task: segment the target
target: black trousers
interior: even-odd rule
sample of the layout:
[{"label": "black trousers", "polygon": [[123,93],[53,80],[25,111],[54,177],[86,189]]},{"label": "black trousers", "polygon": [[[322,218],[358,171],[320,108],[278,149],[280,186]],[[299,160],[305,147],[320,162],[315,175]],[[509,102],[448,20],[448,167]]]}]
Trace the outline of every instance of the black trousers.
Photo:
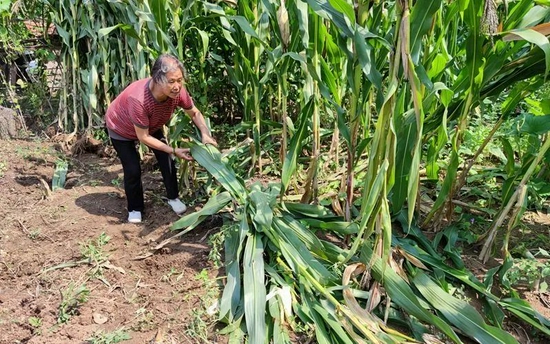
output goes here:
[{"label": "black trousers", "polygon": [[[141,170],[140,157],[136,145],[136,141],[132,140],[128,141],[111,138],[111,142],[119,157],[123,168],[124,178],[124,187],[127,200],[127,207],[128,211],[138,211],[143,212],[144,208],[144,199],[143,188],[141,178]],[[159,165],[166,190],[167,199],[174,199],[178,197],[177,168],[176,170],[175,162],[168,153],[151,148],[154,153]],[[152,136],[160,140],[166,142],[161,129],[150,136]]]}]

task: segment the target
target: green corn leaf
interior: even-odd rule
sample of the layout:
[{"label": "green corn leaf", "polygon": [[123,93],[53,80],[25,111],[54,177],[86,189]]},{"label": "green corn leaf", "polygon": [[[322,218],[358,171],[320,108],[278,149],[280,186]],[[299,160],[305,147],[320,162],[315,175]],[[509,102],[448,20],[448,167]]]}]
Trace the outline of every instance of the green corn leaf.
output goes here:
[{"label": "green corn leaf", "polygon": [[149,5],[151,12],[154,17],[154,22],[156,23],[160,30],[165,31],[168,27],[168,18],[166,8],[166,2],[162,0],[149,0]]},{"label": "green corn leaf", "polygon": [[243,258],[243,276],[244,306],[247,332],[251,343],[262,343],[266,342],[266,289],[264,283],[264,264],[263,255],[264,249],[261,238],[258,234],[249,236],[247,240]]},{"label": "green corn leaf", "polygon": [[202,44],[202,52],[201,59],[203,62],[206,58],[208,53],[209,45],[209,41],[210,39],[207,33],[207,32],[204,31],[197,28],[194,28],[198,33],[201,38]]},{"label": "green corn leaf", "polygon": [[[464,269],[461,270],[453,268],[445,264],[439,256],[434,252],[430,254],[424,252],[418,248],[411,245],[403,241],[399,241],[399,246],[414,257],[420,260],[424,263],[449,275],[454,277],[475,290],[481,295],[486,297],[488,302],[496,302],[501,307],[507,309],[512,308],[511,312],[518,317],[531,323],[543,332],[548,333],[549,321],[532,309],[530,305],[524,301],[517,299],[510,299],[514,302],[507,303],[507,299],[500,300],[494,295],[487,290],[485,285],[478,281],[472,273]],[[497,310],[491,311],[495,317],[495,321],[499,321],[501,311]],[[505,270],[501,270],[500,274],[505,276]],[[509,264],[507,268],[512,264],[509,260],[504,264]],[[509,283],[505,280],[500,282],[504,284]]]},{"label": "green corn leaf", "polygon": [[500,306],[509,311],[524,321],[530,324],[548,336],[550,335],[550,321],[535,310],[534,310],[530,304],[523,300],[515,298],[505,298],[507,299],[502,299],[499,303]]},{"label": "green corn leaf", "polygon": [[374,212],[380,196],[382,192],[385,176],[388,166],[388,161],[384,160],[376,176],[372,186],[369,190],[365,187],[361,208],[361,223],[359,229],[359,233],[355,239],[350,250],[349,251],[345,261],[349,261],[359,248],[364,239],[363,240],[364,233],[367,227],[367,223]]},{"label": "green corn leaf", "polygon": [[224,246],[225,250],[225,261],[227,281],[220,300],[220,318],[227,317],[230,322],[239,318],[237,314],[239,307],[242,308],[241,301],[241,272],[240,268],[241,258],[241,254],[244,248],[243,242],[249,231],[248,220],[245,210],[239,225],[230,230],[226,238]]},{"label": "green corn leaf", "polygon": [[[411,153],[414,149],[415,145],[415,140],[417,133],[417,126],[415,122],[414,111],[408,111],[400,115],[395,115],[394,117],[396,132],[396,136],[399,138],[396,143],[395,179],[395,183],[391,197],[392,201],[392,212],[396,213],[400,211],[405,203],[408,191],[408,187],[410,174],[415,172],[411,170],[411,165],[413,157]],[[401,98],[405,92],[401,92],[400,97]],[[414,209],[414,205],[410,204],[410,207]]]},{"label": "green corn leaf", "polygon": [[546,69],[545,74],[545,78],[550,70],[550,43],[547,37],[541,33],[530,29],[522,29],[511,31],[511,33],[518,36],[531,43],[535,44],[544,52],[545,58],[545,63]]},{"label": "green corn leaf", "polygon": [[545,134],[550,131],[550,115],[541,116],[525,115],[521,126],[519,131],[522,133],[525,133],[533,135],[541,135]]},{"label": "green corn leaf", "polygon": [[261,41],[260,37],[258,35],[254,29],[246,18],[242,16],[228,16],[228,19],[233,20],[236,22],[245,33]]},{"label": "green corn leaf", "polygon": [[[315,258],[310,250],[306,245],[288,224],[279,217],[275,217],[273,221],[273,225],[270,231],[278,240],[278,245],[286,261],[291,267],[295,274],[299,275],[301,268],[309,270],[314,277],[319,281],[325,284],[334,279],[333,274],[322,264]],[[321,251],[323,246],[319,245],[316,250],[316,252],[324,255]]]},{"label": "green corn leaf", "polygon": [[121,29],[129,36],[133,38],[134,38],[142,43],[140,36],[136,31],[134,28],[127,24],[118,24],[110,27],[104,28],[103,28],[98,31],[98,38],[101,38],[108,35],[113,31],[120,28]]},{"label": "green corn leaf", "polygon": [[483,311],[484,313],[491,323],[501,329],[502,329],[502,325],[505,317],[505,313],[496,301],[489,299],[485,299],[483,305]]},{"label": "green corn leaf", "polygon": [[69,32],[63,27],[60,25],[56,24],[56,29],[58,33],[62,38],[65,45],[70,46],[71,44],[71,40]]},{"label": "green corn leaf", "polygon": [[322,344],[331,344],[330,335],[328,330],[322,317],[313,310],[310,304],[313,306],[316,300],[310,300],[309,295],[305,293],[303,286],[300,291],[300,294],[306,295],[301,303],[295,305],[296,313],[304,323],[311,323],[315,324],[316,328],[315,334],[317,343]]},{"label": "green corn leaf", "polygon": [[342,235],[346,235],[357,234],[359,230],[359,226],[356,222],[338,221],[325,221],[316,219],[308,218],[303,218],[299,220],[311,227],[321,229],[325,231],[338,233]]},{"label": "green corn leaf", "polygon": [[289,148],[283,164],[283,169],[281,174],[282,192],[284,193],[290,182],[290,180],[296,169],[298,156],[304,144],[304,141],[307,136],[307,129],[313,112],[314,104],[313,106],[314,101],[310,100],[306,106],[302,110],[299,117],[299,126],[297,131],[291,140]]},{"label": "green corn leaf", "polygon": [[506,137],[501,137],[500,139],[502,144],[503,150],[507,161],[506,162],[504,169],[509,177],[512,177],[515,172],[515,153],[513,148],[508,138]]},{"label": "green corn leaf", "polygon": [[450,161],[447,170],[447,174],[445,177],[443,184],[430,213],[427,216],[427,218],[431,218],[440,207],[446,202],[449,195],[451,191],[458,172],[459,160],[459,154],[454,149],[451,154]]},{"label": "green corn leaf", "polygon": [[321,72],[321,79],[328,89],[333,98],[335,98],[338,102],[339,93],[340,89],[337,84],[337,80],[331,68],[324,58],[320,56]]},{"label": "green corn leaf", "polygon": [[263,229],[267,227],[271,227],[273,216],[273,209],[276,200],[276,196],[271,195],[261,190],[261,184],[258,182],[250,186],[251,190],[249,194],[250,201],[250,205],[255,209],[250,211],[253,213],[253,219],[255,226],[258,231],[263,231]]},{"label": "green corn leaf", "polygon": [[382,85],[382,77],[375,64],[371,56],[372,54],[372,46],[366,43],[365,38],[357,30],[353,38],[356,52],[358,56],[361,68],[364,74],[368,79],[376,88],[381,89]]},{"label": "green corn leaf", "polygon": [[455,326],[461,330],[465,335],[476,340],[480,343],[518,343],[516,339],[508,333],[498,328],[486,324],[481,315],[470,305],[464,301],[458,299],[447,293],[431,280],[427,275],[420,271],[414,278],[413,282],[415,286],[434,308]]},{"label": "green corn leaf", "polygon": [[237,326],[231,326],[231,329],[229,325],[227,328],[224,328],[225,332],[226,333],[222,333],[223,330],[219,332],[221,333],[219,334],[228,334],[228,344],[242,344],[244,341],[246,337],[245,329],[245,324],[242,320],[242,316],[235,325],[239,325]]},{"label": "green corn leaf", "polygon": [[224,10],[221,6],[212,3],[206,2],[204,5],[205,9],[210,12],[223,16],[227,15],[226,14]]},{"label": "green corn leaf", "polygon": [[52,180],[52,191],[55,191],[59,189],[63,189],[65,185],[66,178],[68,171],[68,162],[64,160],[59,160],[56,162],[56,166]]},{"label": "green corn leaf", "polygon": [[498,300],[498,298],[487,291],[482,283],[477,280],[473,273],[464,269],[458,269],[451,267],[443,262],[443,259],[432,249],[430,254],[404,240],[398,240],[394,237],[395,243],[409,254],[424,263],[447,274],[452,276],[467,285],[471,287],[481,294],[493,300]]},{"label": "green corn leaf", "polygon": [[329,216],[334,216],[327,208],[319,205],[308,204],[302,203],[296,203],[286,202],[282,204],[283,208],[290,212],[293,216],[297,216],[301,217],[304,216],[314,218],[321,218]]},{"label": "green corn leaf", "polygon": [[339,11],[340,12],[345,15],[347,19],[351,22],[351,24],[352,28],[355,24],[355,12],[353,7],[351,4],[344,0],[329,0],[329,2],[335,10]]},{"label": "green corn leaf", "polygon": [[283,214],[283,216],[277,218],[277,225],[281,228],[285,228],[285,233],[289,239],[292,238],[292,240],[296,239],[296,243],[300,242],[305,245],[306,249],[319,257],[324,259],[326,258],[322,249],[322,243],[320,239],[311,231],[304,227],[302,223],[290,216]]},{"label": "green corn leaf", "polygon": [[237,177],[234,171],[223,162],[221,155],[217,148],[211,145],[205,145],[198,143],[192,143],[190,148],[193,158],[213,176],[231,195],[231,196],[241,204],[244,204],[247,196],[247,191],[240,180]]},{"label": "green corn leaf", "polygon": [[392,269],[384,269],[380,258],[375,258],[373,262],[372,250],[365,245],[362,248],[361,261],[366,264],[372,264],[372,272],[375,279],[382,283],[392,301],[400,307],[407,313],[416,317],[421,320],[437,327],[451,339],[456,343],[462,343],[460,339],[448,324],[441,319],[437,317],[423,307],[407,282]]},{"label": "green corn leaf", "polygon": [[422,46],[422,37],[427,34],[433,22],[433,17],[437,10],[440,9],[441,4],[440,0],[435,1],[433,0],[421,0],[415,2],[411,12],[411,17],[410,21],[411,25],[410,31],[410,38],[411,54],[412,60],[415,64],[419,64],[420,53]]},{"label": "green corn leaf", "polygon": [[11,2],[11,0],[4,0],[0,1],[0,14],[7,13],[8,13],[10,8]]},{"label": "green corn leaf", "polygon": [[[323,324],[322,337],[327,339],[328,335],[328,330],[330,329],[332,335],[337,339],[337,343],[348,344],[354,343],[351,339],[349,335],[343,327],[342,328],[341,322],[336,315],[335,312],[334,306],[326,302],[321,303],[321,302],[314,300],[309,300],[310,306],[312,309],[315,322],[317,326],[321,327],[321,324]],[[329,328],[324,327],[328,324]],[[333,340],[331,343],[335,343]]]},{"label": "green corn leaf", "polygon": [[201,222],[207,217],[218,213],[222,209],[230,202],[231,202],[232,198],[229,192],[223,192],[219,194],[212,196],[207,202],[201,210],[197,211],[189,214],[182,217],[171,225],[171,230],[176,230],[192,226],[196,226]]},{"label": "green corn leaf", "polygon": [[335,9],[327,0],[306,0],[305,2],[310,6],[313,11],[323,18],[328,19],[338,27],[341,31],[344,34],[348,37],[353,37],[353,33],[348,23],[345,19],[344,14]]}]

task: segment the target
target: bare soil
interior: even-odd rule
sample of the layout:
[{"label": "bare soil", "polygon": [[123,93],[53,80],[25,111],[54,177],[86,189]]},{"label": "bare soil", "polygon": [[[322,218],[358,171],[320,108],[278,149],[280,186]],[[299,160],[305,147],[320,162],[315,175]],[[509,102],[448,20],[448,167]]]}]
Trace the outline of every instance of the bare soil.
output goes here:
[{"label": "bare soil", "polygon": [[[215,223],[196,229],[147,259],[136,259],[157,243],[175,234],[169,227],[179,218],[162,199],[164,191],[160,174],[154,171],[145,172],[143,178],[146,200],[146,210],[143,223],[138,225],[127,223],[126,201],[122,187],[122,170],[117,158],[85,154],[75,158],[64,156],[54,148],[54,143],[28,140],[0,141],[0,274],[0,344],[37,343],[43,344],[88,343],[89,339],[123,332],[132,337],[124,343],[224,343],[214,326],[215,320],[208,317],[205,311],[215,299],[219,290],[214,280],[219,273],[209,260],[208,236],[217,229]],[[57,160],[60,156],[70,161],[65,189],[50,190]],[[82,294],[68,293],[84,286],[89,293],[85,301],[74,303]],[[87,247],[97,252],[91,255],[100,261],[86,260],[82,249]],[[58,321],[62,314],[69,315],[65,323]],[[106,236],[110,239],[104,245],[97,240]]]}]

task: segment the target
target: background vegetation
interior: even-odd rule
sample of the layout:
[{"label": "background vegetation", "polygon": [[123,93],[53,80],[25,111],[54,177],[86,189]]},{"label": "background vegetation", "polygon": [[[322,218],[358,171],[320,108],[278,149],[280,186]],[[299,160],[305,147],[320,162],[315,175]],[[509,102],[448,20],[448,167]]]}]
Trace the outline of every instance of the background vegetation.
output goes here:
[{"label": "background vegetation", "polygon": [[[523,276],[511,253],[547,255],[545,250],[510,252],[510,235],[519,229],[524,210],[547,210],[549,145],[548,90],[545,83],[550,64],[550,45],[547,38],[550,9],[546,1],[419,0],[415,1],[278,0],[209,2],[205,1],[1,1],[1,42],[5,65],[23,53],[28,19],[37,19],[42,29],[41,39],[52,50],[35,53],[39,78],[11,86],[5,77],[3,103],[11,105],[17,102],[11,91],[18,86],[27,103],[36,95],[38,106],[51,95],[43,64],[54,56],[61,69],[51,111],[29,112],[30,117],[45,116],[64,133],[101,133],[102,117],[111,100],[131,81],[147,76],[152,60],[162,52],[171,52],[184,60],[189,72],[189,88],[197,104],[210,119],[225,152],[188,142],[190,123],[181,113],[173,119],[170,129],[173,144],[191,145],[196,161],[218,181],[204,180],[209,201],[200,213],[188,215],[174,225],[174,229],[191,229],[206,216],[221,212],[227,222],[223,232],[227,278],[218,313],[233,341],[286,343],[301,337],[314,337],[320,343],[433,341],[433,335],[460,343],[463,335],[483,343],[516,342],[503,328],[505,314],[527,322],[541,335],[550,335],[549,322],[520,298],[513,285],[519,280],[540,281],[549,274],[546,266],[531,260],[534,275]],[[496,255],[505,259],[481,281],[465,268],[459,247],[479,244],[478,258],[484,262]],[[486,308],[480,313],[468,304],[459,291],[465,288],[474,292]],[[56,28],[58,43],[46,34],[51,22]],[[251,183],[250,177],[273,183]],[[182,165],[182,176],[190,172]],[[436,234],[427,239],[426,231]]]}]

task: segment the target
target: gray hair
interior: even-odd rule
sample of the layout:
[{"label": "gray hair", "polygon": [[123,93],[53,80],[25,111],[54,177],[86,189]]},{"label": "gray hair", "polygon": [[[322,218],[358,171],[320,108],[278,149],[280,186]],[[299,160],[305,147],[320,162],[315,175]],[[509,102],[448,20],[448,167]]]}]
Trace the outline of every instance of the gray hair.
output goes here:
[{"label": "gray hair", "polygon": [[183,77],[185,80],[187,76],[185,68],[182,62],[178,58],[173,55],[169,54],[161,54],[156,60],[152,68],[151,72],[151,76],[154,82],[159,83],[166,83],[167,81],[166,75],[168,72],[172,72],[178,69],[182,72]]}]

